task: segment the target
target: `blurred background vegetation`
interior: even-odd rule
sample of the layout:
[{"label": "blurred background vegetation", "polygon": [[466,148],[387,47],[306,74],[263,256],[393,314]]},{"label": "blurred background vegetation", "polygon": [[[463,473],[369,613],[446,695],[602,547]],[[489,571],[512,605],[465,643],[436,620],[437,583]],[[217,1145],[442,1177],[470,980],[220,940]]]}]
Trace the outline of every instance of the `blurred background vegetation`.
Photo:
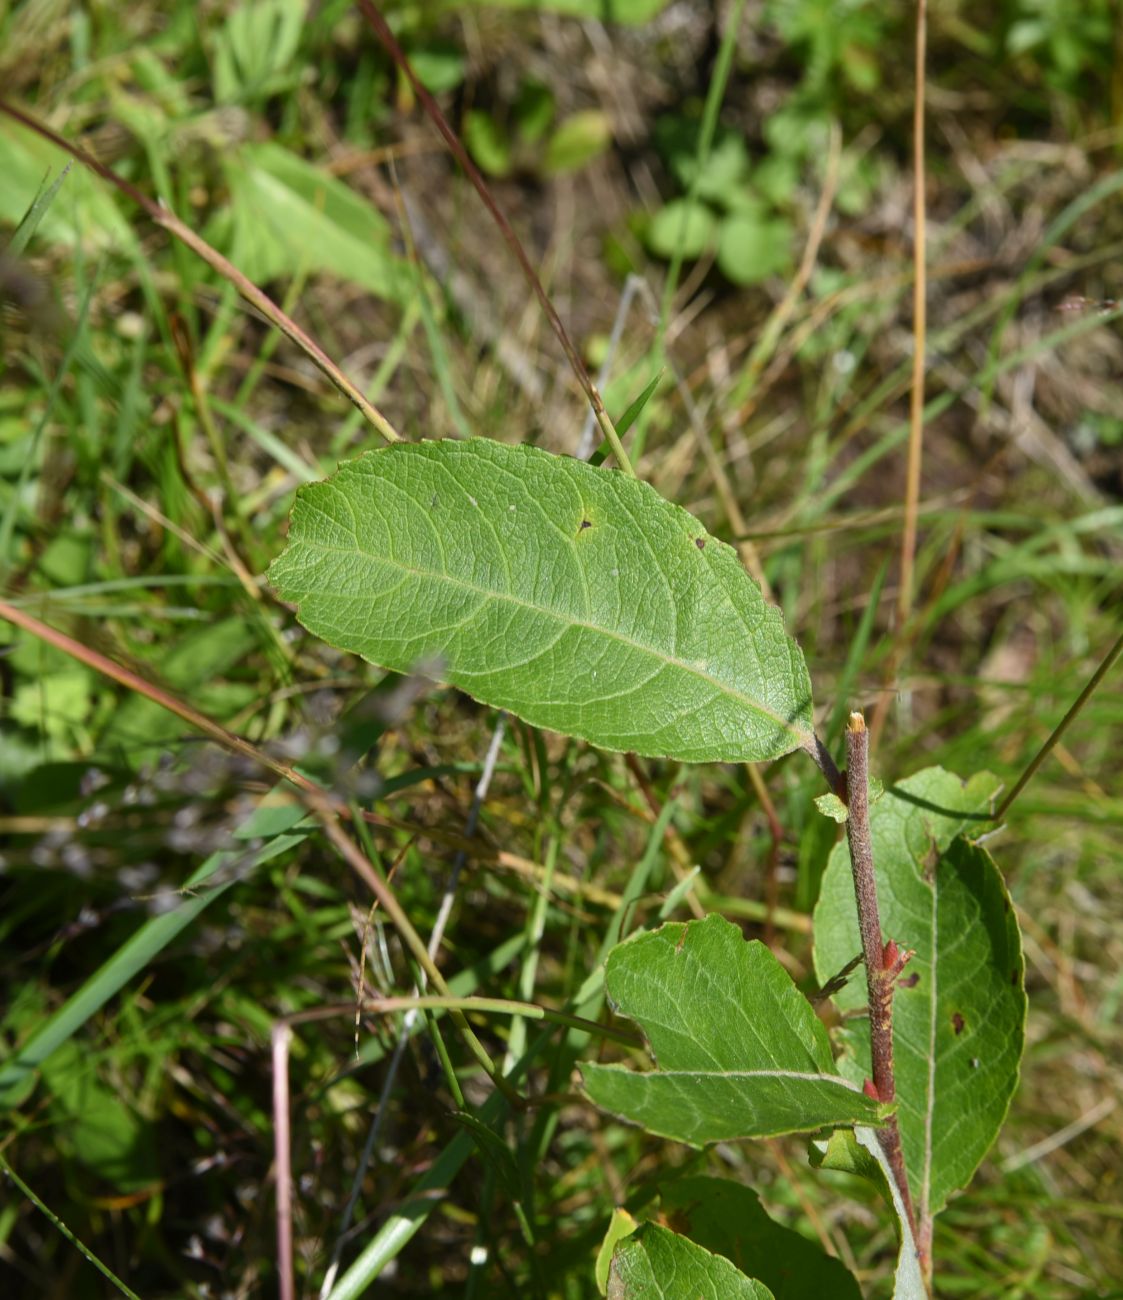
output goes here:
[{"label": "blurred background vegetation", "polygon": [[[1116,0],[930,0],[928,41],[929,395],[915,619],[893,631],[911,354],[913,7],[893,0],[749,0],[724,54],[731,5],[688,0],[420,3],[387,6],[391,26],[512,221],[615,416],[659,377],[629,441],[644,477],[743,549],[803,646],[833,740],[848,707],[892,699],[876,765],[888,781],[929,763],[1016,778],[1117,635],[1123,572],[1123,352],[1115,300],[1123,296],[1123,16]],[[353,1022],[360,949],[372,986],[409,991],[410,968],[326,843],[287,824],[262,828],[263,773],[213,750],[174,717],[0,622],[0,934],[5,992],[0,1053],[19,1047],[144,924],[183,907],[182,885],[213,852],[227,853],[197,915],[4,1099],[0,1152],[45,1204],[140,1296],[263,1296],[276,1292],[269,1037],[275,1018],[329,1005],[340,1014],[298,1027],[291,1068],[298,1280],[317,1295],[396,1035],[384,1021]],[[214,272],[106,184],[6,115],[0,122],[0,569],[3,598],[182,695],[213,717],[395,820],[368,843],[422,933],[432,928],[496,720],[462,696],[389,677],[305,637],[257,578],[280,547],[295,487],[379,442],[358,414]],[[576,453],[586,417],[579,390],[502,237],[350,0],[0,2],[0,93],[166,205],[285,306],[408,438],[485,435]],[[1011,1120],[975,1184],[937,1224],[939,1295],[1059,1297],[1121,1295],[1123,885],[1118,741],[1123,695],[1109,680],[990,842],[1018,906],[1028,955],[1029,1048]],[[787,760],[759,774],[628,760],[509,724],[441,954],[460,988],[564,1004],[576,995],[639,862],[650,874],[628,925],[649,921],[687,867],[700,866],[693,897],[771,941],[809,989],[809,916],[836,826],[811,811],[815,773]],[[504,1130],[515,1186],[473,1156],[380,1283],[387,1295],[586,1296],[610,1208],[673,1164],[732,1172],[757,1188],[776,1217],[827,1244],[879,1295],[889,1293],[890,1229],[861,1187],[808,1171],[799,1139],[692,1155],[608,1123],[569,1093],[585,1041],[569,1036],[539,1049],[528,1087],[549,1099]],[[415,1036],[384,1114],[345,1261],[400,1202],[457,1132],[434,1051]],[[87,1297],[116,1292],[11,1183],[0,1206],[4,1295]],[[709,157],[698,143],[714,82],[723,93]],[[501,1056],[509,1026],[480,1025]]]}]

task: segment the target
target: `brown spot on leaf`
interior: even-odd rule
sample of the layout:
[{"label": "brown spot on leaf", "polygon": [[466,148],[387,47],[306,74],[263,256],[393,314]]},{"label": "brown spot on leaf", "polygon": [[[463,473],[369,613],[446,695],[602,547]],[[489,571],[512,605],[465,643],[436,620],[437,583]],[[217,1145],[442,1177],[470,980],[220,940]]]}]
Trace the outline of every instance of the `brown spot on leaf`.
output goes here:
[{"label": "brown spot on leaf", "polygon": [[1013,969],[1011,972],[1011,986],[1017,987],[1019,983],[1019,973],[1017,969]]},{"label": "brown spot on leaf", "polygon": [[586,519],[581,522],[580,526],[580,530],[584,530],[592,527],[592,522]]},{"label": "brown spot on leaf", "polygon": [[681,1235],[689,1235],[692,1225],[689,1208],[685,1207],[677,1207],[668,1214],[664,1212],[658,1215],[658,1221],[664,1226]]},{"label": "brown spot on leaf", "polygon": [[699,550],[703,550],[705,547],[705,539],[700,537],[695,538],[695,545]]},{"label": "brown spot on leaf", "polygon": [[961,1013],[957,1011],[952,1015],[952,1023],[955,1034],[959,1036],[965,1028],[966,1024],[965,1020]]}]

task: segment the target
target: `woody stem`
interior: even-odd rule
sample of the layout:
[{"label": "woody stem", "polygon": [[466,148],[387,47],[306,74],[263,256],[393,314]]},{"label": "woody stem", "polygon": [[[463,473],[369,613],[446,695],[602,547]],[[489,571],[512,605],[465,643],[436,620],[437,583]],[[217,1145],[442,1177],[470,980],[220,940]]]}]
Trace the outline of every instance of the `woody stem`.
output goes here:
[{"label": "woody stem", "polygon": [[[853,712],[846,731],[847,757],[846,785],[848,809],[847,830],[859,924],[867,977],[873,1085],[881,1102],[892,1104],[895,1099],[892,1016],[893,988],[902,964],[894,944],[883,945],[879,914],[869,815],[869,736],[862,713]],[[897,1119],[894,1113],[879,1131],[879,1139],[905,1207],[915,1239],[918,1227],[911,1197]]]}]

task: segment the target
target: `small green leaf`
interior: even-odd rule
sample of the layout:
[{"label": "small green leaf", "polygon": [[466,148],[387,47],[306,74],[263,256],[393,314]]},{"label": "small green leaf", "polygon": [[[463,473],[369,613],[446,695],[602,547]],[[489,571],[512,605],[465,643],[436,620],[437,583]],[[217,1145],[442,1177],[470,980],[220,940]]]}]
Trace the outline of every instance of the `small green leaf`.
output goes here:
[{"label": "small green leaf", "polygon": [[[1021,946],[1013,908],[997,868],[986,851],[963,836],[971,815],[987,811],[999,783],[988,773],[979,774],[968,783],[939,768],[926,770],[890,789],[870,810],[883,936],[916,951],[897,986],[894,1002],[894,1042],[898,1118],[911,1188],[921,1223],[940,1212],[951,1193],[966,1186],[1001,1127],[1017,1082],[1026,1013]],[[845,843],[832,852],[814,919],[816,972],[823,981],[847,962],[860,947],[851,871]],[[855,1082],[870,1074],[867,1022],[850,1018],[840,1036],[849,1050],[838,1065]],[[867,1000],[863,981],[852,981],[833,997],[844,1013],[859,1010]]]},{"label": "small green leaf", "polygon": [[89,1053],[71,1041],[43,1069],[43,1079],[51,1099],[50,1109],[64,1147],[100,1179],[127,1193],[153,1184],[159,1176],[153,1129],[130,1108],[115,1091],[102,1082],[91,1062]]},{"label": "small green leaf", "polygon": [[752,187],[772,204],[778,206],[786,204],[792,199],[799,179],[798,169],[793,159],[772,153],[754,169],[752,175]]},{"label": "small green leaf", "polygon": [[847,806],[840,797],[832,793],[815,797],[814,804],[821,814],[840,824],[844,824],[850,814]]},{"label": "small green leaf", "polygon": [[675,161],[675,170],[685,189],[693,188],[694,197],[708,201],[720,207],[730,206],[743,186],[749,171],[748,151],[743,137],[732,132],[720,133],[711,150],[702,171],[698,174],[697,135],[691,140],[689,152],[680,155]]},{"label": "small green leaf", "polygon": [[616,423],[617,434],[622,438],[628,431],[642,412],[653,395],[663,377],[664,372],[660,371],[645,387]]},{"label": "small green leaf", "polygon": [[539,81],[531,79],[524,82],[521,86],[514,105],[514,114],[520,138],[525,144],[535,144],[545,136],[555,116],[556,106],[554,95],[548,86]]},{"label": "small green leaf", "polygon": [[826,156],[829,130],[829,117],[811,105],[794,98],[765,118],[762,127],[763,135],[771,153],[795,159],[821,157]]},{"label": "small green leaf", "polygon": [[505,177],[510,173],[513,164],[510,140],[491,114],[483,110],[473,109],[465,114],[463,124],[464,142],[473,159],[482,170],[489,175],[499,178]]},{"label": "small green leaf", "polygon": [[609,1225],[598,1252],[595,1267],[595,1279],[599,1293],[604,1297],[607,1293],[612,1257],[619,1242],[636,1232],[641,1224],[625,1209],[618,1207],[613,1212]]},{"label": "small green leaf", "polygon": [[759,941],[746,942],[738,928],[715,914],[702,921],[667,924],[655,931],[639,933],[613,950],[606,965],[606,988],[616,1010],[641,1024],[658,1068],[649,1073],[591,1063],[581,1066],[586,1092],[597,1105],[656,1134],[693,1145],[814,1130],[826,1126],[879,1122],[881,1108],[853,1084],[835,1074],[827,1030],[771,952]]},{"label": "small green leaf", "polygon": [[408,279],[400,275],[398,264],[390,248],[390,227],[369,203],[338,180],[288,150],[268,141],[232,149],[224,159],[231,197],[231,254],[243,272],[256,283],[303,271],[325,271],[359,285],[390,301],[403,296]]},{"label": "small green leaf", "polygon": [[746,213],[734,213],[722,223],[718,246],[717,261],[722,273],[735,284],[746,285],[759,282],[774,274],[787,270],[790,265],[792,231],[788,222],[779,218],[762,218]]},{"label": "small green leaf", "polygon": [[[35,226],[39,244],[79,244],[85,248],[101,251],[110,248],[134,252],[139,243],[128,221],[117,208],[113,192],[84,168],[74,166],[65,151],[7,117],[0,121],[0,173],[5,178],[0,188],[0,222],[17,228],[26,220]],[[65,191],[54,203],[60,179],[66,173]],[[54,183],[44,192],[44,182],[47,175],[57,176]]]},{"label": "small green leaf", "polygon": [[[815,797],[814,802],[819,812],[826,817],[840,824],[845,823],[849,815],[849,810],[843,799],[832,793]],[[868,800],[871,805],[881,798],[884,793],[884,785],[876,778],[870,778],[868,785]]]},{"label": "small green leaf", "polygon": [[696,259],[713,243],[717,224],[714,212],[703,203],[682,199],[668,202],[654,215],[647,230],[646,241],[652,252],[661,257],[670,258],[677,250],[687,259]]},{"label": "small green leaf", "polygon": [[432,93],[436,95],[451,91],[461,84],[464,78],[466,63],[463,51],[451,42],[432,40],[423,46],[412,48],[408,53],[410,64],[421,83]]},{"label": "small green leaf", "polygon": [[582,737],[603,748],[697,761],[754,761],[810,745],[812,732],[810,685],[802,655],[730,547],[707,535],[698,521],[635,479],[531,448],[473,439],[396,445],[348,462],[328,481],[301,488],[294,507],[288,547],[270,568],[269,580],[310,631],[381,666],[409,673],[420,665],[479,699],[541,726]]},{"label": "small green leaf", "polygon": [[562,121],[550,137],[545,153],[544,168],[547,174],[554,175],[577,170],[602,154],[610,146],[612,139],[611,121],[605,113],[595,110],[588,110],[571,115]]},{"label": "small green leaf", "polygon": [[90,707],[92,682],[89,671],[77,665],[71,669],[39,676],[38,680],[20,682],[14,688],[9,707],[9,716],[15,722],[34,729],[40,729],[45,736],[60,739],[68,736],[86,720]]},{"label": "small green leaf", "polygon": [[220,103],[262,97],[287,88],[291,81],[284,75],[293,62],[306,21],[305,7],[300,0],[257,0],[257,4],[234,7],[217,30],[213,60],[215,96]]},{"label": "small green leaf", "polygon": [[43,216],[50,207],[73,165],[67,163],[52,181],[49,173],[45,174],[35,195],[16,227],[9,240],[5,249],[6,256],[13,259],[20,257],[31,240]]},{"label": "small green leaf", "polygon": [[729,1261],[658,1225],[649,1223],[618,1245],[613,1256],[607,1290],[608,1300],[697,1300],[700,1296],[719,1300],[772,1300],[772,1292],[762,1283],[748,1278]]}]

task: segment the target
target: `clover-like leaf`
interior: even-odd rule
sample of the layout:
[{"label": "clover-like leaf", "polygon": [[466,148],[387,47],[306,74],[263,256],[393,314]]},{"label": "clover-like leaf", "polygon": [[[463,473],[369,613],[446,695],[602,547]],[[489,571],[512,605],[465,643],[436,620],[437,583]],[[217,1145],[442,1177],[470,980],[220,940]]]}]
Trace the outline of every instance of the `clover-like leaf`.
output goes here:
[{"label": "clover-like leaf", "polygon": [[811,691],[803,656],[730,547],[707,535],[699,521],[634,478],[532,448],[471,439],[391,446],[344,464],[330,480],[301,488],[294,507],[288,547],[270,568],[269,579],[282,598],[294,602],[303,625],[332,644],[399,672],[424,666],[481,701],[510,711],[531,723],[587,739],[600,747],[693,761],[754,761],[812,745]]},{"label": "clover-like leaf", "polygon": [[606,989],[616,1010],[641,1024],[658,1069],[643,1074],[619,1065],[583,1064],[585,1091],[598,1106],[655,1134],[698,1146],[717,1141],[812,1131],[828,1126],[879,1123],[884,1110],[858,1086],[835,1073],[827,1031],[770,950],[758,941],[746,942],[738,928],[715,914],[701,921],[667,924],[654,931],[637,934],[614,949],[606,964]]}]

